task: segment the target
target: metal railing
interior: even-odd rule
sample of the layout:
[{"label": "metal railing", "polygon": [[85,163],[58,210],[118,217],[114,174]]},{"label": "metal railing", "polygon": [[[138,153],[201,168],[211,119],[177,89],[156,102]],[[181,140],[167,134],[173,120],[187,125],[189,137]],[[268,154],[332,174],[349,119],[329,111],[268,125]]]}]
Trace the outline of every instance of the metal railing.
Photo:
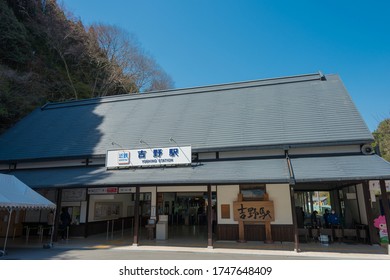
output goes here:
[{"label": "metal railing", "polygon": [[[124,236],[125,220],[126,218],[119,218],[119,219],[115,219],[107,220],[106,231],[106,240],[113,239],[114,239],[114,233],[115,225],[115,221],[119,222],[119,220],[121,220],[121,235],[122,239]],[[132,218],[131,220],[131,228],[133,228],[134,224],[134,222]]]}]

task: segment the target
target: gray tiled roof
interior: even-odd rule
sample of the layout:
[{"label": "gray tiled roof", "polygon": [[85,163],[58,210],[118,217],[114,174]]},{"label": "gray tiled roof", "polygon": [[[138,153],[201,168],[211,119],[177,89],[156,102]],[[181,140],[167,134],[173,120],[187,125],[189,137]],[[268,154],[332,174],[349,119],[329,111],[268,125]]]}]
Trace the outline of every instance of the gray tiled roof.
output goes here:
[{"label": "gray tiled roof", "polygon": [[120,147],[127,148],[140,148],[146,145],[140,143],[140,138],[152,147],[172,146],[168,139],[172,138],[180,145],[192,145],[193,152],[227,150],[255,147],[263,148],[273,146],[337,143],[363,143],[372,141],[372,136],[357,110],[338,75],[327,75],[325,80],[318,74],[305,75],[232,84],[132,95],[127,95],[61,103],[50,104],[36,110],[0,137],[0,161],[46,158],[75,157],[97,155],[105,155],[106,150]]},{"label": "gray tiled roof", "polygon": [[169,185],[202,184],[206,185],[212,183],[216,184],[253,183],[288,183],[290,178],[286,160],[282,159],[243,160],[225,161],[206,162],[190,166],[178,167],[108,170],[104,167],[81,167],[16,170],[10,173],[18,178],[33,188],[58,187],[102,186],[125,185]]},{"label": "gray tiled roof", "polygon": [[291,160],[295,178],[297,183],[310,182],[333,181],[360,180],[369,180],[390,179],[390,163],[386,161],[382,158],[376,155],[357,155],[355,156],[340,156],[297,158]]}]

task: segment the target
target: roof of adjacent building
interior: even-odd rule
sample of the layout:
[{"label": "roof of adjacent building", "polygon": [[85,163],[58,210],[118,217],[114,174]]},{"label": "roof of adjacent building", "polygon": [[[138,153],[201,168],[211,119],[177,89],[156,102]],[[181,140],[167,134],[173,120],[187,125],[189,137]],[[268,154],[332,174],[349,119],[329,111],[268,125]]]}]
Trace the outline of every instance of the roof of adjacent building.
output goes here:
[{"label": "roof of adjacent building", "polygon": [[0,137],[0,161],[94,156],[105,155],[107,150],[115,149],[119,147],[128,148],[163,147],[172,146],[170,139],[181,146],[191,145],[193,152],[201,152],[291,146],[343,144],[361,144],[373,141],[372,135],[356,108],[338,75],[325,75],[319,73],[238,83],[172,90],[141,94],[124,95],[93,99],[49,104],[37,109],[10,129]]}]

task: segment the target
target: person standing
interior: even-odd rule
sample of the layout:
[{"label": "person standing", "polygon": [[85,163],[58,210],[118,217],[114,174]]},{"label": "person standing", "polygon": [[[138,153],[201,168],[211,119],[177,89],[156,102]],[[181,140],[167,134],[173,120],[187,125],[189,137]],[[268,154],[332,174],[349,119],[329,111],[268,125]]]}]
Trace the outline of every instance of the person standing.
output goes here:
[{"label": "person standing", "polygon": [[324,224],[325,228],[329,228],[329,214],[330,216],[329,211],[328,209],[325,209],[325,213],[323,215]]},{"label": "person standing", "polygon": [[298,228],[304,228],[305,213],[304,212],[302,207],[298,206],[296,208],[296,212],[297,222]]},{"label": "person standing", "polygon": [[71,218],[66,208],[62,208],[62,211],[60,215],[60,226],[61,236],[62,240],[65,240],[66,236],[67,229],[71,222]]},{"label": "person standing", "polygon": [[320,223],[318,217],[317,218],[318,211],[314,210],[311,215],[311,223],[313,228],[318,228],[320,227]]},{"label": "person standing", "polygon": [[329,220],[328,220],[330,225],[332,226],[339,225],[340,223],[340,219],[338,215],[336,214],[335,210],[331,210],[331,214],[329,216]]}]

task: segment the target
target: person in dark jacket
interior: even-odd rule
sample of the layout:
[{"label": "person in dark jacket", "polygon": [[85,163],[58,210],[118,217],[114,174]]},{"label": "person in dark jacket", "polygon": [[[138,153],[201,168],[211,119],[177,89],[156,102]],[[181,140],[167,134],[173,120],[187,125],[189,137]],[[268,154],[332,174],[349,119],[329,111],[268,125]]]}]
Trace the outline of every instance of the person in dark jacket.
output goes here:
[{"label": "person in dark jacket", "polygon": [[317,218],[318,212],[316,210],[312,212],[311,217],[311,223],[313,228],[318,228],[322,225],[320,225],[320,221],[318,217]]},{"label": "person in dark jacket", "polygon": [[63,241],[66,237],[66,235],[67,229],[71,222],[71,218],[66,208],[62,208],[62,211],[60,215],[60,228],[59,226],[61,233],[61,237]]},{"label": "person in dark jacket", "polygon": [[340,219],[338,215],[336,214],[335,210],[332,210],[330,215],[329,216],[329,223],[331,226],[335,225],[339,225],[340,223]]},{"label": "person in dark jacket", "polygon": [[323,214],[324,226],[325,228],[329,228],[329,216],[330,214],[328,209],[325,209],[325,213]]}]

